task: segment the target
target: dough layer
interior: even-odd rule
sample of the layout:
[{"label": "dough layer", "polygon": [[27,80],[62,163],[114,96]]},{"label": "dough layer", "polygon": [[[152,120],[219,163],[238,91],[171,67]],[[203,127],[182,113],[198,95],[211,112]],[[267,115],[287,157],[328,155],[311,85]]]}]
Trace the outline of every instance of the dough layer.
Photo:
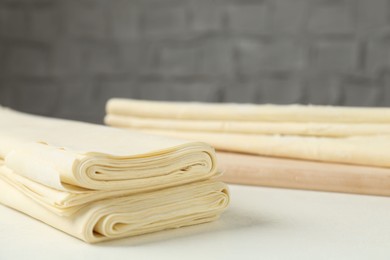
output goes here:
[{"label": "dough layer", "polygon": [[390,135],[390,124],[368,123],[363,124],[349,123],[342,123],[290,122],[273,122],[251,121],[195,120],[183,119],[184,120],[153,118],[147,118],[121,115],[111,114],[105,115],[105,124],[113,126],[132,129],[168,130],[198,132],[225,133],[242,134],[282,135],[314,136],[323,137],[339,137],[371,135],[379,135],[386,134]]},{"label": "dough layer", "polygon": [[214,149],[205,143],[189,141],[117,129],[84,123],[29,115],[6,109],[0,107],[0,203],[24,213],[49,225],[84,241],[91,243],[203,223],[217,219],[229,202],[229,193],[225,184],[214,180],[218,175]]},{"label": "dough layer", "polygon": [[390,156],[387,151],[390,146],[390,108],[368,108],[294,105],[270,105],[215,103],[169,102],[123,99],[111,99],[107,104],[106,124],[117,127],[135,130],[148,133],[205,142],[222,151],[237,152],[276,157],[280,157],[329,162],[384,167],[390,167]]},{"label": "dough layer", "polygon": [[284,122],[307,122],[348,123],[390,123],[390,109],[386,108],[370,108],[348,107],[302,105],[270,105],[222,103],[173,102],[136,100],[130,99],[110,99],[105,107],[108,114],[127,115],[141,117],[173,119],[210,120],[255,121]]},{"label": "dough layer", "polygon": [[37,183],[35,184],[41,193],[32,194],[33,192],[28,190],[29,186],[21,186],[32,181],[26,179],[24,183],[12,178],[7,177],[4,173],[4,168],[0,170],[0,203],[22,212],[47,224],[86,242],[92,243],[164,230],[203,223],[216,220],[229,203],[229,197],[226,185],[220,182],[209,181],[190,184],[174,187],[152,192],[107,198],[100,197],[75,207],[63,208],[59,205],[64,197],[73,195],[66,192],[56,190]]},{"label": "dough layer", "polygon": [[0,158],[3,158],[5,166],[17,173],[30,179],[53,188],[66,191],[95,190],[132,190],[136,192],[141,192],[175,186],[196,181],[205,180],[216,174],[215,155],[213,148],[201,142],[194,142],[145,134],[78,122],[34,116],[0,108]]}]

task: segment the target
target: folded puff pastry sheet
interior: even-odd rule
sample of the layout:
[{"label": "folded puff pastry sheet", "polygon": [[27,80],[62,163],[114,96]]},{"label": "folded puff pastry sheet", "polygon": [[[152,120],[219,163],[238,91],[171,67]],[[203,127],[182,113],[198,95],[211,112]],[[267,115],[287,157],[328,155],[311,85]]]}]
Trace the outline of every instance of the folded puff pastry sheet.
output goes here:
[{"label": "folded puff pastry sheet", "polygon": [[292,105],[270,105],[222,103],[173,102],[154,101],[150,101],[126,99],[112,99],[108,101],[106,108],[108,114],[119,115],[128,115],[136,117],[141,117],[167,119],[213,120],[229,121],[254,121],[277,122],[315,122],[338,123],[390,123],[390,108],[365,108],[351,107]]},{"label": "folded puff pastry sheet", "polygon": [[92,243],[208,222],[217,219],[230,202],[226,184],[213,180],[217,175],[215,160],[215,152],[210,146],[203,143],[168,138],[144,134],[89,124],[29,115],[2,108],[0,108],[0,203],[22,212],[84,241]]},{"label": "folded puff pastry sheet", "polygon": [[243,134],[278,135],[316,136],[317,137],[341,137],[356,136],[377,135],[386,134],[390,135],[390,123],[366,123],[362,124],[352,123],[336,123],[314,122],[277,122],[257,121],[203,120],[198,120],[184,119],[180,120],[174,119],[150,118],[136,117],[129,115],[106,114],[105,119],[105,124],[118,127],[125,128],[159,130],[165,130],[199,132]]},{"label": "folded puff pastry sheet", "polygon": [[230,151],[277,157],[340,163],[381,167],[390,167],[390,155],[387,151],[390,144],[390,135],[370,136],[355,136],[343,138],[309,137],[268,135],[221,134],[217,133],[197,132],[188,132],[156,130],[146,130],[145,133],[156,134],[166,136],[174,136],[180,138],[191,140],[201,140],[212,145],[217,149],[224,151]]},{"label": "folded puff pastry sheet", "polygon": [[81,192],[87,190],[127,190],[133,193],[149,191],[208,179],[216,174],[215,155],[213,148],[203,143],[145,134],[90,124],[65,120],[48,118],[24,114],[0,107],[0,157],[4,162],[4,166],[14,172],[31,180],[62,191]]},{"label": "folded puff pastry sheet", "polygon": [[126,195],[126,191],[120,191],[116,194],[104,192],[94,197],[95,193],[91,190],[89,195],[57,190],[35,182],[13,173],[0,162],[0,203],[22,212],[75,237],[90,243],[143,234],[162,230],[198,224],[216,220],[229,203],[229,196],[227,188],[224,183],[209,180],[145,193]]},{"label": "folded puff pastry sheet", "polygon": [[217,149],[225,151],[246,153],[269,156],[351,164],[381,167],[390,167],[390,156],[387,152],[390,142],[390,108],[380,108],[335,107],[327,106],[281,105],[231,104],[191,103],[112,99],[106,104],[107,115],[105,119],[106,124],[118,127],[135,129],[148,133],[206,142],[210,144]]}]

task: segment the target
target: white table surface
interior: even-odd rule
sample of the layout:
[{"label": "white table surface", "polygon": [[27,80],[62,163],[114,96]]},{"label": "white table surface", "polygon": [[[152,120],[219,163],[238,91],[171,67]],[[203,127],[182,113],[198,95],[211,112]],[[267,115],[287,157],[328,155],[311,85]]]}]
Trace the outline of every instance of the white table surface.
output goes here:
[{"label": "white table surface", "polygon": [[301,259],[390,259],[390,198],[384,197],[354,195],[241,186],[231,185],[232,202],[229,209],[217,222],[108,242],[92,245],[87,244],[20,213],[0,205],[0,259],[150,259]]}]

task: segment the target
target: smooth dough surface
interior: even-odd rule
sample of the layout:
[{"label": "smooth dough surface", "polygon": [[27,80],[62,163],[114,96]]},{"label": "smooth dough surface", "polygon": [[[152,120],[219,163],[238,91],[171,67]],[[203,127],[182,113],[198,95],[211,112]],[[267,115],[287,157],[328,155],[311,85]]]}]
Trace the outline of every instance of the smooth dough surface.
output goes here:
[{"label": "smooth dough surface", "polygon": [[226,134],[202,132],[176,131],[152,130],[145,130],[146,133],[150,133],[192,140],[200,140],[208,143],[217,149],[225,151],[240,152],[269,156],[301,159],[319,161],[332,162],[361,165],[383,167],[390,167],[390,154],[388,150],[390,146],[390,135],[374,136],[357,136],[341,138],[313,137],[265,135]]},{"label": "smooth dough surface", "polygon": [[4,160],[4,165],[14,172],[37,182],[59,190],[74,192],[88,190],[132,190],[133,193],[154,190],[208,179],[216,174],[215,155],[214,149],[205,143],[188,141],[145,134],[85,123],[29,115],[6,109],[0,107],[0,158]]},{"label": "smooth dough surface", "polygon": [[107,112],[105,123],[112,126],[130,129],[136,129],[143,132],[191,140],[196,140],[208,143],[217,149],[225,151],[246,153],[269,156],[351,164],[384,167],[390,167],[390,155],[387,151],[390,146],[390,108],[368,108],[346,107],[290,105],[266,105],[248,104],[172,102],[150,101],[123,99],[110,99],[106,106]]},{"label": "smooth dough surface", "polygon": [[129,99],[112,99],[107,102],[106,110],[108,114],[123,115],[128,115],[142,117],[173,119],[210,120],[255,121],[284,122],[315,122],[338,123],[390,123],[390,108],[370,108],[348,107],[301,105],[268,105],[221,103],[172,102],[135,100]]},{"label": "smooth dough surface", "polygon": [[366,123],[361,124],[353,123],[333,123],[299,122],[276,122],[242,121],[205,120],[194,120],[184,119],[186,120],[135,117],[128,115],[107,114],[105,118],[105,124],[112,126],[137,129],[171,130],[208,132],[217,133],[255,134],[274,135],[289,135],[308,136],[331,137],[338,137],[372,135],[390,134],[390,124]]}]

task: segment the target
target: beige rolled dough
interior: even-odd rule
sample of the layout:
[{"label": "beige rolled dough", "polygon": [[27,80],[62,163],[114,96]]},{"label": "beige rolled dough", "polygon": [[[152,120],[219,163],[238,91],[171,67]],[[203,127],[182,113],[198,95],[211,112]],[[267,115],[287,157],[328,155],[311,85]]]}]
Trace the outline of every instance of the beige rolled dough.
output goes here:
[{"label": "beige rolled dough", "polygon": [[143,131],[150,133],[166,136],[173,136],[177,138],[182,138],[190,140],[199,140],[210,144],[217,149],[224,151],[239,152],[269,156],[290,158],[319,161],[371,166],[382,167],[390,167],[390,154],[388,150],[390,146],[390,135],[374,136],[357,136],[341,138],[313,137],[266,135],[227,134],[203,132],[175,131],[153,130],[148,129]]},{"label": "beige rolled dough", "polygon": [[228,133],[246,134],[283,135],[313,136],[324,137],[338,137],[372,135],[377,135],[390,134],[390,124],[376,124],[370,123],[358,124],[338,123],[298,122],[285,122],[233,121],[211,120],[186,120],[151,118],[136,117],[129,115],[106,114],[105,119],[105,124],[116,127],[123,127],[137,129],[173,130],[197,132]]},{"label": "beige rolled dough", "polygon": [[207,120],[256,121],[283,122],[315,122],[338,123],[390,123],[390,108],[368,108],[348,107],[300,105],[268,105],[221,103],[172,102],[135,100],[129,99],[112,99],[107,102],[106,108],[107,114],[122,115],[128,115],[142,117],[173,119]]}]

